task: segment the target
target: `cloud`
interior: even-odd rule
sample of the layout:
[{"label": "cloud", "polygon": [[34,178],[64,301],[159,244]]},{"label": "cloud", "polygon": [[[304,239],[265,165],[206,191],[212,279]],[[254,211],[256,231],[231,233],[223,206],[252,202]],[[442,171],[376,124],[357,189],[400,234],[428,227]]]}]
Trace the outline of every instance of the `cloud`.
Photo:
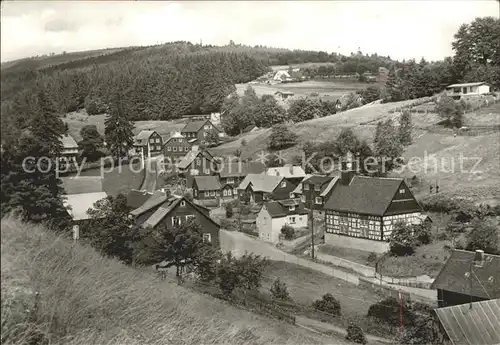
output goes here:
[{"label": "cloud", "polygon": [[238,43],[281,47],[295,49],[309,49],[348,54],[360,48],[363,53],[376,53],[402,59],[426,57],[430,61],[452,54],[451,43],[454,34],[461,23],[473,21],[475,17],[490,15],[498,12],[498,4],[493,1],[282,1],[248,2],[241,1],[225,2],[221,1],[149,2],[142,1],[126,2],[115,1],[111,2],[26,1],[2,2],[1,27],[1,61],[54,52],[73,51],[101,48],[156,44],[162,42],[185,40],[210,44],[225,44],[232,40]]}]

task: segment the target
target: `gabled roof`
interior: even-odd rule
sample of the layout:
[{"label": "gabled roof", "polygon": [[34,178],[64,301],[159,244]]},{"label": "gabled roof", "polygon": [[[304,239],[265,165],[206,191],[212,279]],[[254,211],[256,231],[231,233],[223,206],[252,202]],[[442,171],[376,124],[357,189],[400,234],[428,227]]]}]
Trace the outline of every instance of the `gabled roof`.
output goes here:
[{"label": "gabled roof", "polygon": [[286,165],[282,167],[277,167],[269,168],[266,170],[266,174],[272,176],[279,176],[287,178],[302,178],[306,176],[305,171],[299,166]]},{"label": "gabled roof", "polygon": [[474,261],[475,252],[460,250],[453,250],[450,256],[431,286],[431,289],[440,289],[468,295],[472,295],[480,298],[500,298],[500,255],[484,254],[484,263],[482,267],[473,267],[472,291],[470,285],[470,281],[466,276],[470,269],[470,263]]},{"label": "gabled roof", "polygon": [[179,132],[174,132],[174,133],[166,137],[162,137],[164,145],[168,143],[171,139],[181,139],[186,137]]},{"label": "gabled roof", "polygon": [[294,190],[293,193],[298,194],[302,194],[302,183],[308,179],[308,178],[312,176],[311,174],[306,174],[306,175],[297,186]]},{"label": "gabled roof", "polygon": [[190,132],[197,132],[204,126],[207,121],[209,121],[207,118],[206,120],[192,121],[186,124],[182,130],[181,129],[181,133]]},{"label": "gabled roof", "polygon": [[311,175],[308,179],[303,181],[304,182],[306,182],[310,184],[322,186],[324,184],[331,181],[333,178],[332,176],[312,175]]},{"label": "gabled roof", "polygon": [[62,144],[64,149],[73,149],[78,148],[78,145],[72,136],[68,135],[63,135],[60,140]]},{"label": "gabled roof", "polygon": [[90,219],[90,217],[87,213],[87,210],[91,209],[96,202],[102,199],[107,198],[107,194],[103,192],[96,192],[92,193],[85,193],[77,194],[65,195],[65,199],[63,203],[66,208],[70,207],[72,209],[68,209],[68,212],[73,219],[74,220],[83,220]]},{"label": "gabled roof", "polygon": [[339,177],[335,176],[334,175],[328,184],[322,186],[320,196],[323,197],[327,196],[328,194],[333,188],[339,179]]},{"label": "gabled roof", "polygon": [[219,179],[217,176],[209,175],[211,176],[194,176],[194,183],[196,183],[196,185],[199,191],[205,191],[220,190],[221,186]]},{"label": "gabled roof", "polygon": [[264,172],[266,168],[264,164],[259,162],[223,162],[221,165],[220,177],[224,178],[229,177],[238,177],[245,176],[248,174],[260,174]]},{"label": "gabled roof", "polygon": [[253,191],[271,193],[277,187],[284,177],[280,176],[273,176],[262,174],[248,174],[238,187],[238,189],[245,189],[251,184]]},{"label": "gabled roof", "polygon": [[143,146],[141,145],[146,145],[150,137],[156,131],[152,130],[141,130],[134,138],[134,145]]},{"label": "gabled roof", "polygon": [[[271,218],[279,218],[284,217],[288,215],[300,215],[307,214],[307,211],[305,209],[304,204],[299,201],[294,199],[278,201],[265,202],[264,206],[269,214],[270,214]],[[290,211],[289,206],[295,206],[295,209],[292,211]],[[293,201],[292,203],[287,203],[287,201]]]},{"label": "gabled roof", "polygon": [[131,207],[131,208],[135,209],[139,207],[145,203],[153,194],[146,191],[132,189],[127,195],[127,206]]},{"label": "gabled roof", "polygon": [[135,209],[130,212],[133,216],[138,216],[144,213],[157,206],[166,201],[168,197],[167,197],[166,193],[163,192],[158,190],[153,193],[142,205]]},{"label": "gabled roof", "polygon": [[205,158],[210,161],[212,161],[212,158],[204,151],[194,150],[196,151],[190,150],[184,157],[177,165],[178,168],[182,169],[186,169],[200,154]]},{"label": "gabled roof", "polygon": [[336,183],[334,187],[331,195],[325,205],[326,209],[338,211],[380,216],[384,214],[394,197],[399,187],[404,179],[388,178],[375,178],[360,176],[354,176],[349,185],[344,185],[340,183]]},{"label": "gabled roof", "polygon": [[141,225],[144,227],[154,227],[158,225],[173,209],[183,201],[187,204],[191,206],[196,210],[204,217],[211,222],[220,228],[220,225],[208,215],[206,208],[198,205],[183,197],[172,196],[165,200],[161,206]]},{"label": "gabled roof", "polygon": [[494,299],[485,301],[475,302],[471,303],[472,309],[469,304],[465,304],[435,309],[437,315],[451,342],[455,345],[463,344],[472,345],[480,344],[485,345],[492,345],[500,344],[500,299]]},{"label": "gabled roof", "polygon": [[459,87],[463,87],[478,86],[486,84],[488,85],[490,85],[485,82],[473,82],[469,83],[453,84],[446,87],[448,88]]}]

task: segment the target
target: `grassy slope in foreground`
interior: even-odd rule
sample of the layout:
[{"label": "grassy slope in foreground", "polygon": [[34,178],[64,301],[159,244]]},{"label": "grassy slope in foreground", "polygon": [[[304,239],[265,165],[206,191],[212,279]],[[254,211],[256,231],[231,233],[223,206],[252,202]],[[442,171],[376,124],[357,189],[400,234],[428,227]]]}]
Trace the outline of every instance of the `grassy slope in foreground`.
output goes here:
[{"label": "grassy slope in foreground", "polygon": [[[237,309],[225,303],[158,279],[155,274],[125,266],[114,260],[104,258],[93,249],[61,238],[39,226],[31,226],[14,219],[3,219],[1,223],[2,231],[1,257],[2,291],[2,343],[25,344],[30,334],[39,334],[50,339],[50,344],[245,344],[282,344],[347,343],[341,339],[321,337],[286,324]],[[40,291],[39,308],[33,308],[34,291]],[[35,310],[31,320],[26,321],[26,309]]]}]

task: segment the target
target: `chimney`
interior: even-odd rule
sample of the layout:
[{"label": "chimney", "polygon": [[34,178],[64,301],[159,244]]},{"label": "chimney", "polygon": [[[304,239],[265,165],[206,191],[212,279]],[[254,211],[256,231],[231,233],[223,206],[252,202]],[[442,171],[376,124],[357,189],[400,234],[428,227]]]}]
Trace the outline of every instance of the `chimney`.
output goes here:
[{"label": "chimney", "polygon": [[355,168],[354,163],[353,156],[351,152],[348,152],[345,158],[341,160],[341,175],[340,179],[342,185],[349,185],[351,182],[356,173],[355,172]]},{"label": "chimney", "polygon": [[477,250],[475,251],[474,262],[474,266],[477,267],[482,267],[484,263],[484,251],[482,250]]}]

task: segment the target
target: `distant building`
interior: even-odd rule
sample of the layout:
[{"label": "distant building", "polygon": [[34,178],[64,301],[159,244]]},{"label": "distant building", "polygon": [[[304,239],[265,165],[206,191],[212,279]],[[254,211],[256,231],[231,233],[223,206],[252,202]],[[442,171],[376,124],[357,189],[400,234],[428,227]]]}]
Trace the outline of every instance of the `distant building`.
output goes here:
[{"label": "distant building", "polygon": [[209,175],[211,176],[194,176],[192,185],[193,193],[193,198],[200,204],[206,207],[217,207],[220,205],[220,201],[221,185],[217,176]]},{"label": "distant building", "polygon": [[292,81],[293,79],[288,72],[289,71],[284,70],[280,70],[275,73],[272,79],[275,81],[279,82],[288,81]]},{"label": "distant building", "polygon": [[219,247],[219,235],[220,225],[209,216],[209,210],[183,197],[173,196],[169,193],[165,193],[161,191],[155,191],[143,204],[129,213],[135,220],[137,224],[145,228],[149,227],[156,228],[162,223],[167,229],[180,225],[193,220],[198,223],[203,231],[203,240],[210,243],[217,248]]},{"label": "distant building", "polygon": [[287,199],[289,200],[273,201],[264,203],[257,216],[256,220],[256,224],[259,235],[260,238],[265,241],[275,243],[279,242],[282,226],[288,225],[294,228],[300,228],[307,227],[308,221],[308,216],[303,203],[296,199]]},{"label": "distant building", "polygon": [[[260,174],[264,172],[266,168],[264,164],[259,162],[243,162],[240,161],[236,162],[222,162],[219,174],[219,178],[222,188],[223,186],[223,196],[229,198],[237,198],[238,194],[237,188],[244,179],[248,174]],[[231,191],[231,194],[228,193]],[[225,196],[224,194],[225,189]]]},{"label": "distant building", "polygon": [[62,151],[61,152],[61,158],[65,159],[69,162],[76,162],[76,159],[79,153],[79,147],[78,145],[72,136],[68,135],[63,135],[60,140],[63,147]]},{"label": "distant building", "polygon": [[208,144],[207,139],[208,133],[215,131],[219,137],[222,131],[215,126],[210,120],[202,120],[200,121],[194,121],[190,122],[181,130],[181,134],[186,137],[186,138],[190,144],[204,145]]},{"label": "distant building", "polygon": [[500,299],[493,299],[485,301],[475,302],[471,304],[465,304],[435,309],[436,314],[445,332],[453,345],[496,345],[500,344]]},{"label": "distant building", "polygon": [[215,162],[213,157],[205,150],[201,150],[194,145],[191,150],[185,156],[176,166],[180,174],[186,178],[186,184],[188,188],[191,188],[193,179],[194,176],[203,175],[211,175],[215,174],[214,170],[219,168],[217,162]]},{"label": "distant building", "polygon": [[259,130],[259,129],[260,128],[255,125],[250,125],[248,126],[243,129],[243,133],[252,132]]},{"label": "distant building", "polygon": [[281,167],[272,167],[267,169],[265,173],[270,176],[281,176],[283,177],[296,186],[306,175],[305,172],[301,166],[294,166],[290,164],[286,164],[285,166]]},{"label": "distant building", "polygon": [[328,200],[339,178],[332,176],[325,176],[313,175],[306,179],[301,182],[302,188],[303,201],[307,208],[311,208],[315,210],[323,210],[325,202]]},{"label": "distant building", "polygon": [[175,163],[177,158],[178,159],[185,156],[191,149],[192,145],[188,141],[182,134],[178,132],[174,132],[169,138],[165,140],[163,147],[163,153],[166,159],[172,163]]},{"label": "distant building", "polygon": [[285,91],[277,91],[276,93],[275,91],[275,96],[276,96],[283,100],[288,99],[290,97],[294,96],[294,94],[293,92]]},{"label": "distant building", "polygon": [[208,120],[209,120],[213,123],[219,123],[220,121],[220,113],[216,112],[212,112],[214,113],[206,114],[184,115],[182,117],[182,118],[187,119],[191,121]]},{"label": "distant building", "polygon": [[491,86],[484,82],[475,82],[473,83],[452,84],[446,87],[446,91],[448,96],[455,98],[460,98],[463,96],[476,96],[486,94],[491,91]]},{"label": "distant building", "polygon": [[163,140],[160,134],[153,130],[141,130],[134,138],[134,143],[133,143],[135,154],[139,155],[144,154],[144,156],[154,156],[162,153]]},{"label": "distant building", "polygon": [[248,193],[250,196],[250,203],[257,203],[259,204],[266,201],[275,200],[282,200],[290,198],[290,193],[297,187],[282,176],[272,176],[264,174],[248,174],[238,187],[239,197],[241,197],[243,193]]},{"label": "distant building", "polygon": [[500,255],[486,254],[480,251],[475,252],[460,250],[453,250],[453,251],[431,286],[431,289],[436,289],[438,296],[438,303],[440,307],[444,307],[491,299],[500,298]]}]

